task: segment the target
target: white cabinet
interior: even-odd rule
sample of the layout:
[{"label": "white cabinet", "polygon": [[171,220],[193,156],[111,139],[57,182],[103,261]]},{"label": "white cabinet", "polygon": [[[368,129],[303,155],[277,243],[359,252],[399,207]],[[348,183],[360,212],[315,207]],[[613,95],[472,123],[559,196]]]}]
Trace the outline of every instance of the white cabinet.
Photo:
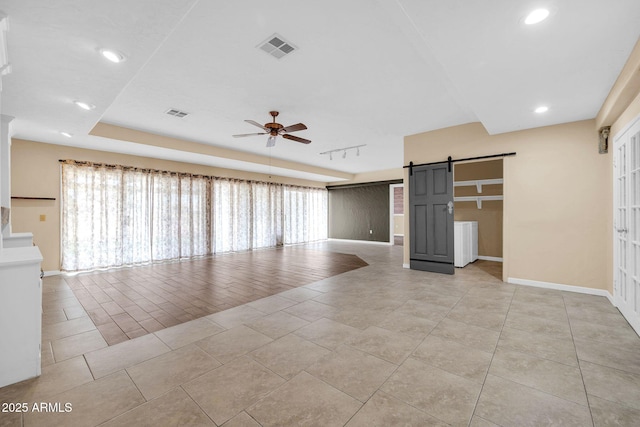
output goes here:
[{"label": "white cabinet", "polygon": [[42,259],[39,249],[33,245],[28,247],[0,249],[0,387],[41,375],[40,349],[41,341],[42,290],[40,275],[40,266]]},{"label": "white cabinet", "polygon": [[2,237],[3,243],[2,248],[9,248],[26,247],[33,246],[33,233],[11,233],[10,235]]},{"label": "white cabinet", "polygon": [[463,267],[469,263],[478,259],[478,221],[454,221],[454,263],[455,267]]}]

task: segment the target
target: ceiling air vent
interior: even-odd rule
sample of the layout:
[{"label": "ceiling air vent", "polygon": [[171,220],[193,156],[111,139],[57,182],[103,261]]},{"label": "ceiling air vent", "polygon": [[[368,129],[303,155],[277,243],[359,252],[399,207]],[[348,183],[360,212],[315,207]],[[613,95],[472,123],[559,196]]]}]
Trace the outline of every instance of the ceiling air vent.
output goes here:
[{"label": "ceiling air vent", "polygon": [[170,109],[165,112],[166,114],[180,118],[182,118],[188,115],[189,113],[175,109]]},{"label": "ceiling air vent", "polygon": [[277,34],[274,34],[257,46],[260,49],[277,59],[280,59],[285,56],[293,52],[298,49],[293,44],[285,40],[284,38]]}]

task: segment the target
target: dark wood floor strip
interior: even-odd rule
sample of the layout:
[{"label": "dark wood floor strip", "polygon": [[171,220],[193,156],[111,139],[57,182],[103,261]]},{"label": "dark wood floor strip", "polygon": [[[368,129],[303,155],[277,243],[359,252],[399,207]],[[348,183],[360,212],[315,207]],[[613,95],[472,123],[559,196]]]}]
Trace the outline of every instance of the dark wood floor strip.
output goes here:
[{"label": "dark wood floor strip", "polygon": [[80,274],[64,278],[108,344],[111,345],[282,292],[365,266],[366,262],[354,255],[311,250],[296,246],[215,256],[202,259]]}]

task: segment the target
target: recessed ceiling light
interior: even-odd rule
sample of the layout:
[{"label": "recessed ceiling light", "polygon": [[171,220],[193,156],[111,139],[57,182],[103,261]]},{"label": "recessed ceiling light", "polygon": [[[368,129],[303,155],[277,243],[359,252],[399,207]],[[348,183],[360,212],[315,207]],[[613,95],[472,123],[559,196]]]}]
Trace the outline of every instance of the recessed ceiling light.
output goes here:
[{"label": "recessed ceiling light", "polygon": [[120,52],[114,50],[106,49],[101,49],[100,52],[103,57],[110,61],[114,63],[119,63],[125,61],[126,57]]},{"label": "recessed ceiling light", "polygon": [[78,100],[74,101],[74,104],[83,109],[89,111],[95,109],[96,107],[95,105],[87,103],[82,101],[76,101]]},{"label": "recessed ceiling light", "polygon": [[535,112],[540,114],[541,113],[547,112],[549,108],[546,106],[539,106],[534,110]]},{"label": "recessed ceiling light", "polygon": [[61,131],[60,134],[68,138],[71,138],[73,135],[71,133],[63,131]]},{"label": "recessed ceiling light", "polygon": [[538,9],[534,10],[527,15],[524,21],[525,25],[531,25],[536,24],[544,20],[548,17],[550,13],[548,9],[540,8],[542,9]]}]

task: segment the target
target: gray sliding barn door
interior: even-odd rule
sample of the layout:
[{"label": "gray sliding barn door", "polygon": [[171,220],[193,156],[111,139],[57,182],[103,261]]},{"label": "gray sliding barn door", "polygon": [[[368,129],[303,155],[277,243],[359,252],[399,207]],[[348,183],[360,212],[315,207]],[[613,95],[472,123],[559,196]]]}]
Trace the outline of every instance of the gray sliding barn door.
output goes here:
[{"label": "gray sliding barn door", "polygon": [[410,210],[410,267],[414,269],[449,274],[454,274],[453,181],[452,173],[448,168],[448,163],[434,165],[413,167],[413,171],[409,178]]}]

